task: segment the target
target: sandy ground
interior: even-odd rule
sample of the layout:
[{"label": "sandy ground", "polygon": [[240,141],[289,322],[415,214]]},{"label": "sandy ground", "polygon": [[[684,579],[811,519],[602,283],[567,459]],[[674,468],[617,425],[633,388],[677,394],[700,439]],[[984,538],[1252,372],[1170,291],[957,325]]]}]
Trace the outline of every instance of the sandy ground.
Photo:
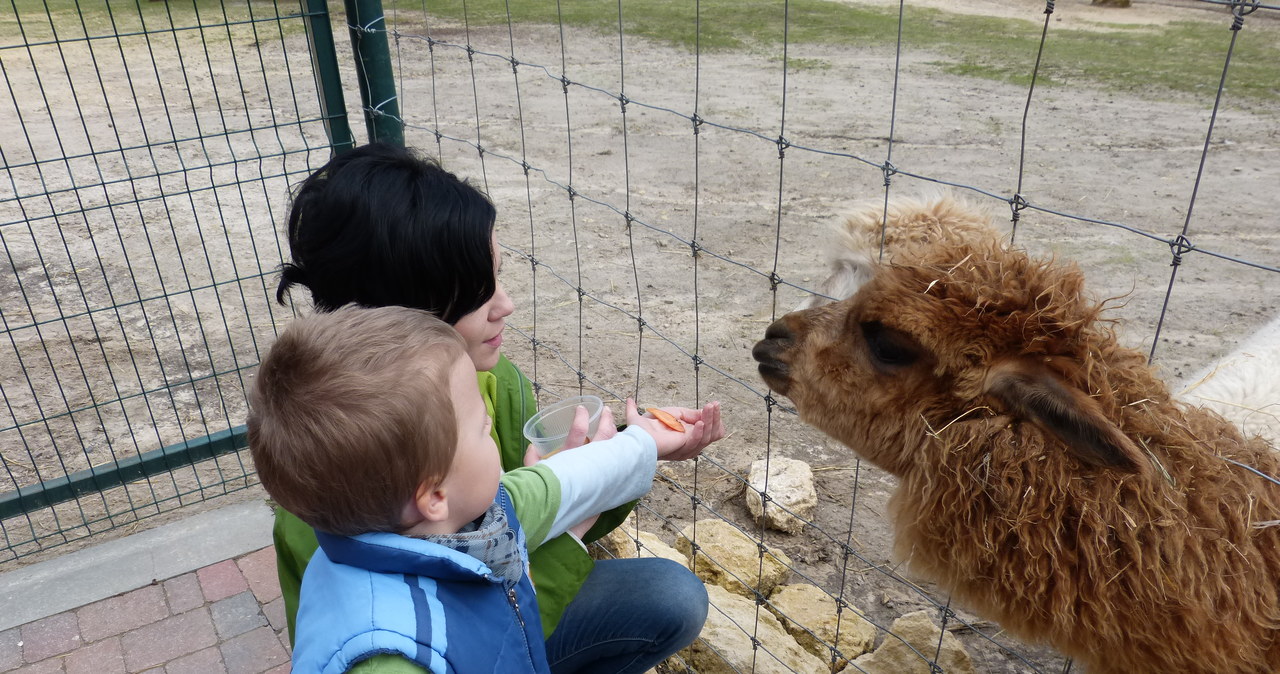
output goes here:
[{"label": "sandy ground", "polygon": [[[1280,267],[1276,185],[1280,183],[1280,128],[1277,113],[1224,104],[1191,216],[1187,217],[1212,103],[1211,82],[1200,96],[1160,100],[1079,86],[1040,88],[1033,99],[1022,150],[1024,87],[942,74],[937,53],[904,53],[894,111],[892,49],[789,45],[787,71],[775,49],[694,55],[647,41],[581,30],[529,27],[475,29],[398,14],[396,45],[408,139],[488,191],[499,208],[499,238],[505,249],[502,279],[518,303],[505,348],[551,400],[584,387],[616,400],[634,394],[645,404],[687,404],[719,398],[733,432],[700,462],[668,466],[642,510],[641,526],[670,540],[690,520],[715,517],[733,520],[791,556],[797,575],[845,597],[882,626],[915,609],[947,603],[934,587],[905,582],[892,555],[885,503],[894,481],[795,419],[784,407],[768,403],[749,351],[768,323],[797,303],[824,276],[828,229],[850,206],[884,198],[882,165],[889,153],[897,170],[890,194],[916,195],[947,184],[986,203],[1004,222],[1021,174],[1021,194],[1041,211],[1024,211],[1015,240],[1023,247],[1080,264],[1097,298],[1117,298],[1112,313],[1127,344],[1150,351],[1160,314],[1166,311],[1155,362],[1173,382],[1225,353],[1278,313],[1276,273],[1201,254],[1188,254],[1174,277],[1166,242],[1184,228],[1197,246],[1266,267]],[[742,479],[753,460],[774,456],[800,458],[815,466],[821,505],[812,528],[797,536],[757,530],[745,512]],[[1019,644],[962,607],[953,607],[970,625],[957,629],[982,672],[1062,671],[1063,661],[1048,648]],[[1080,1],[1058,2],[1051,27],[1105,29],[1108,22],[1157,24],[1170,20],[1227,21],[1199,3],[1137,3],[1129,10],[1099,9]],[[1024,0],[926,0],[907,4],[1026,19],[1025,30],[1038,36],[1045,4]],[[261,284],[232,328],[270,339],[270,324],[288,316],[268,313]],[[261,229],[228,238],[258,244],[254,267],[268,272],[279,260],[278,243]],[[270,180],[249,220],[280,219],[287,181]],[[170,314],[201,313],[206,307],[195,297]],[[129,337],[103,337],[103,350],[124,349]],[[232,395],[225,416],[242,417],[243,401]],[[127,434],[129,423],[107,418],[101,425]],[[211,262],[212,275],[241,252]],[[140,222],[167,217],[158,211],[142,213]],[[14,288],[1,286],[8,312]],[[426,32],[444,43],[427,50]],[[279,106],[256,97],[252,107]],[[840,554],[846,541],[856,556]]]},{"label": "sandy ground", "polygon": [[[474,63],[485,85],[472,95],[470,63],[437,46],[434,77],[409,78],[402,100],[406,109],[431,101],[444,123],[443,157],[464,174],[480,176],[503,208],[502,242],[512,249],[503,277],[523,308],[516,323],[548,349],[511,348],[514,356],[557,396],[574,390],[578,379],[559,359],[582,367],[588,382],[619,396],[638,393],[642,400],[722,398],[734,431],[696,471],[686,464],[667,468],[675,487],[655,489],[643,526],[670,538],[692,518],[721,517],[749,526],[739,480],[753,460],[776,455],[804,459],[817,467],[822,506],[812,531],[794,537],[767,531],[762,538],[793,556],[798,572],[834,593],[843,581],[845,596],[879,623],[947,599],[924,583],[925,595],[883,571],[892,568],[884,503],[894,483],[776,407],[770,415],[748,351],[768,323],[793,305],[824,274],[827,227],[855,202],[881,199],[892,93],[893,55],[888,50],[790,46],[789,57],[807,65],[782,74],[777,53],[690,54],[629,38],[620,69],[616,36],[575,34],[564,43],[567,77],[635,100],[622,118],[617,101],[593,89],[570,87],[567,100],[558,81],[524,67],[517,102],[508,64]],[[1213,99],[1149,100],[1079,87],[1038,90],[1028,125],[1022,193],[1040,208],[1172,238],[1184,225]],[[939,180],[1006,197],[1016,189],[1024,88],[940,74],[937,54],[904,54],[894,127],[893,165],[926,181],[896,175],[892,193],[911,195],[936,189]],[[1188,233],[1199,246],[1271,267],[1280,266],[1280,240],[1273,225],[1278,139],[1275,116],[1228,105],[1222,111]],[[1019,245],[1082,265],[1098,298],[1113,297],[1121,332],[1133,347],[1149,351],[1171,278],[1169,246],[1123,229],[1028,211],[1019,225]],[[1156,361],[1172,382],[1223,353],[1277,313],[1275,274],[1204,256],[1188,256],[1176,273]],[[1131,13],[1072,3],[1059,3],[1053,26],[1092,27],[1115,21],[1224,20],[1200,8],[1139,3]],[[959,630],[982,672],[1061,671],[1062,661],[1044,648],[1016,644],[1006,649],[966,628]],[[471,43],[560,71],[559,39],[553,30],[507,32],[471,29]],[[1038,34],[1042,3],[943,3],[949,9],[1029,18],[1025,29]],[[460,29],[440,25],[433,34],[451,43],[466,39]],[[522,156],[545,172],[526,181],[517,164]],[[481,168],[470,145],[478,135],[490,152]],[[865,557],[845,563],[839,549],[846,539]],[[986,636],[1000,630],[953,606]],[[690,120],[695,107],[708,124],[695,137]],[[581,197],[571,210],[562,187],[571,182]],[[696,238],[705,250],[694,266],[687,242]],[[996,216],[1008,221],[1009,205],[990,198]],[[704,364],[695,375],[688,355],[695,347]],[[574,285],[590,293],[578,313]],[[780,133],[791,143],[780,160],[776,139]],[[524,254],[538,259],[536,278]],[[635,316],[647,322],[641,338]],[[772,292],[769,273],[781,280]]]}]

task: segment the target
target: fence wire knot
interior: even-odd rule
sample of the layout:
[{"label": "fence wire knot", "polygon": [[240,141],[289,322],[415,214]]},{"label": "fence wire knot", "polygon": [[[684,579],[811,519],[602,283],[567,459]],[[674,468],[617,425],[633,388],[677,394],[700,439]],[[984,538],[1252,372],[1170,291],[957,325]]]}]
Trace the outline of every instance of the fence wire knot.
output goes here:
[{"label": "fence wire knot", "polygon": [[568,89],[571,82],[566,76],[561,76],[559,79],[562,85],[562,92],[566,94]]},{"label": "fence wire knot", "polygon": [[786,149],[790,147],[791,145],[790,141],[783,136],[779,136],[777,140],[775,141],[778,147],[778,155],[780,159],[784,159]]},{"label": "fence wire knot", "polygon": [[1172,254],[1171,266],[1176,267],[1182,263],[1182,258],[1183,254],[1194,250],[1194,246],[1186,236],[1180,234],[1177,238],[1170,243],[1171,252]]},{"label": "fence wire knot", "polygon": [[692,123],[693,127],[693,131],[694,135],[698,135],[700,132],[700,128],[704,123],[705,120],[698,114],[694,114],[690,119]]},{"label": "fence wire knot", "polygon": [[884,176],[884,187],[890,187],[892,176],[896,174],[899,170],[890,161],[886,160],[882,166],[880,167]]},{"label": "fence wire knot", "polygon": [[1046,7],[1043,14],[1049,15],[1053,14],[1054,10],[1055,0],[1047,0]]},{"label": "fence wire knot", "polygon": [[1016,225],[1020,219],[1020,212],[1028,207],[1030,205],[1021,194],[1015,194],[1008,202],[1011,207],[1011,220]]},{"label": "fence wire knot", "polygon": [[771,291],[776,292],[776,291],[782,280],[780,276],[775,272],[771,272],[769,278]]},{"label": "fence wire knot", "polygon": [[625,94],[618,94],[618,100],[620,104],[620,110],[621,114],[625,116],[629,99]]},{"label": "fence wire knot", "polygon": [[1259,8],[1259,0],[1232,0],[1231,3],[1233,16],[1233,20],[1231,28],[1232,31],[1238,31],[1242,29],[1245,16],[1254,12]]},{"label": "fence wire knot", "polygon": [[571,202],[577,198],[578,194],[577,190],[572,186],[568,186],[566,191]]},{"label": "fence wire knot", "polygon": [[695,240],[690,241],[691,256],[696,259],[700,257],[700,253],[702,249],[701,245]]},{"label": "fence wire knot", "polygon": [[385,16],[379,16],[367,24],[361,25],[356,25],[348,24],[348,28],[353,32],[370,34],[378,32],[386,32],[386,28],[374,28],[374,25],[385,22]]}]

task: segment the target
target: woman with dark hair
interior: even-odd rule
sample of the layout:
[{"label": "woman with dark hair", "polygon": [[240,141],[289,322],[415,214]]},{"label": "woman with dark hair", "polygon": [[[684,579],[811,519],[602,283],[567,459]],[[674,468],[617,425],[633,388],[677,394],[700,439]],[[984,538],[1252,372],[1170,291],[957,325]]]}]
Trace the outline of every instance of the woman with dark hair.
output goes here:
[{"label": "woman with dark hair", "polygon": [[[285,265],[276,298],[282,303],[296,285],[309,289],[315,309],[326,312],[352,302],[367,306],[403,306],[431,311],[458,330],[477,369],[480,389],[493,420],[493,432],[507,477],[518,477],[527,459],[522,426],[537,409],[529,380],[501,353],[503,327],[515,307],[497,279],[496,209],[482,193],[430,160],[399,146],[371,144],[338,156],[307,178],[295,191],[288,220],[288,241],[293,262]],[[688,569],[667,560],[653,558],[592,561],[583,545],[604,535],[625,520],[633,504],[602,513],[537,549],[530,557],[530,571],[536,590],[552,672],[644,672],[693,641],[700,631],[708,609],[705,587]],[[313,530],[291,514],[277,507],[274,536],[291,640],[303,573],[317,545]],[[704,446],[724,436],[718,403],[710,403],[700,410],[681,410],[685,423],[705,422],[707,441],[680,459],[698,455]],[[379,672],[421,671],[405,660]],[[615,431],[607,410],[598,438]]]}]

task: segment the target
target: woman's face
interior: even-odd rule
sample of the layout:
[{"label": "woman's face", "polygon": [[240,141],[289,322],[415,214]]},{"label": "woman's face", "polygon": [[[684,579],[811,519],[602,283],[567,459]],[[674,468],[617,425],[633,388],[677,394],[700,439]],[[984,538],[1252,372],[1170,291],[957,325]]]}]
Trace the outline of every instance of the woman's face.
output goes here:
[{"label": "woman's face", "polygon": [[513,312],[514,306],[498,279],[500,261],[495,234],[491,241],[494,263],[495,291],[492,297],[483,305],[474,311],[461,317],[454,326],[466,342],[467,352],[474,364],[477,371],[491,370],[498,362],[502,340],[502,332],[505,326],[505,318]]}]

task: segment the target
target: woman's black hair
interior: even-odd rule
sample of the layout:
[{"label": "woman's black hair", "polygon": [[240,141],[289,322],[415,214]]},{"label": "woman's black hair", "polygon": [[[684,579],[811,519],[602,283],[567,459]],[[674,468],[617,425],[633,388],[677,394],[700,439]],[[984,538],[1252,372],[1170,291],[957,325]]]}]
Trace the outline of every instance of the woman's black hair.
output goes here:
[{"label": "woman's black hair", "polygon": [[352,302],[367,306],[405,306],[429,311],[451,324],[485,304],[497,290],[491,239],[496,217],[495,207],[481,192],[442,168],[434,161],[400,146],[373,143],[335,157],[300,184],[293,196],[288,221],[288,241],[292,262],[284,264],[276,298],[282,305],[294,284],[307,287],[317,310],[329,311]]}]

